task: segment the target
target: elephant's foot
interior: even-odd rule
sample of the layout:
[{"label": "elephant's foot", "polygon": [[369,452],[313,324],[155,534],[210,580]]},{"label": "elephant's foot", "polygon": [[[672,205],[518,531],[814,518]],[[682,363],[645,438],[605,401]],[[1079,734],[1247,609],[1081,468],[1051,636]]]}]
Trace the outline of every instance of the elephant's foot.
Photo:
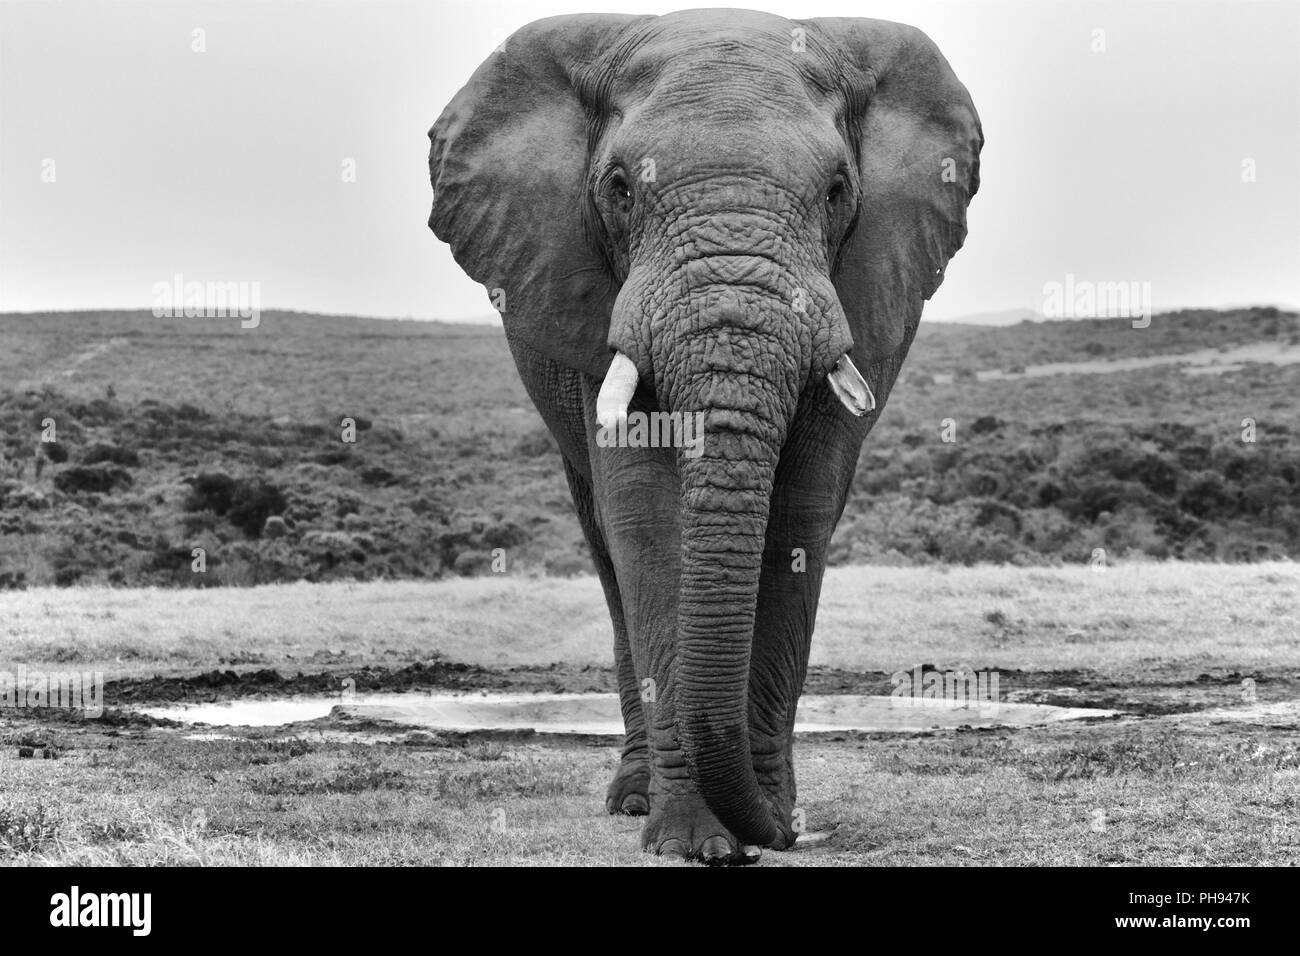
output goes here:
[{"label": "elephant's foot", "polygon": [[742,865],[756,862],[762,854],[759,847],[743,847],[715,817],[697,793],[656,794],[649,816],[641,834],[642,848],[648,852],[699,861],[709,865]]},{"label": "elephant's foot", "polygon": [[606,808],[608,813],[635,816],[645,816],[650,810],[649,792],[650,768],[648,749],[641,748],[624,753],[617,771],[607,789]]}]

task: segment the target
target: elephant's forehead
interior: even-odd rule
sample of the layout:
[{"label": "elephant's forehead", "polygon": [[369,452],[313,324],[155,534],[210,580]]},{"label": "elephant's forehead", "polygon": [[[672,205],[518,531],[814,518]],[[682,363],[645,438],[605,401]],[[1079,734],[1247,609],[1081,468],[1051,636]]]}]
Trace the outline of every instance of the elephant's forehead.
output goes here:
[{"label": "elephant's forehead", "polygon": [[819,101],[842,86],[842,80],[815,42],[809,43],[798,23],[769,14],[740,10],[691,10],[653,18],[642,25],[610,66],[615,74],[615,84],[627,97],[650,97],[659,100],[689,98],[695,94],[743,98],[761,95],[770,107],[778,107],[784,102],[807,104],[808,100]]}]

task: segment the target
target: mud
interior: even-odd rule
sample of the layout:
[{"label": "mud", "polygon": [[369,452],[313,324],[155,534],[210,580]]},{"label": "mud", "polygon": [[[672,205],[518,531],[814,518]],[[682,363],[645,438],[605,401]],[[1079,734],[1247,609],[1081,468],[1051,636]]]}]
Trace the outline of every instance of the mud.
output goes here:
[{"label": "mud", "polygon": [[273,669],[215,670],[190,677],[159,676],[107,682],[104,690],[107,706],[131,708],[139,705],[167,702],[213,702],[261,696],[340,695],[348,685],[355,694],[442,689],[564,693],[599,693],[616,691],[614,672],[609,668],[556,664],[545,667],[513,668],[496,671],[462,663],[433,660],[395,669],[376,667],[339,668],[311,673],[284,674]]},{"label": "mud", "polygon": [[[285,674],[271,669],[215,670],[188,677],[164,676],[108,682],[104,697],[108,708],[137,709],[145,705],[168,703],[208,703],[254,697],[340,696],[350,678],[355,694],[441,690],[510,693],[592,694],[617,692],[613,668],[562,664],[494,670],[462,663],[433,660],[393,669],[380,667],[338,668],[310,673]],[[999,669],[1000,689],[1006,701],[1066,707],[1093,707],[1146,715],[1183,713],[1241,702],[1246,691],[1243,682],[1251,679],[1260,698],[1300,698],[1300,674],[1280,669],[1263,669],[1246,674],[1230,671],[1125,682],[1087,670],[1028,671]],[[810,669],[803,689],[806,695],[890,695],[892,674],[882,671],[851,671],[816,666]],[[938,669],[926,662],[924,670]]]},{"label": "mud", "polygon": [[[617,689],[612,668],[564,664],[495,669],[435,659],[398,668],[341,666],[309,673],[250,668],[214,670],[188,676],[158,676],[109,682],[105,688],[105,712],[94,724],[108,735],[139,730],[193,727],[195,720],[214,726],[281,728],[309,724],[315,732],[332,728],[344,734],[391,733],[395,715],[367,712],[364,707],[403,707],[403,695],[467,694],[514,695],[613,695]],[[1034,671],[999,669],[1002,706],[1036,705],[1117,712],[1131,719],[1227,710],[1240,712],[1255,703],[1300,699],[1300,673],[1277,668],[1252,671],[1249,676],[1238,672],[1147,674],[1140,680],[1127,681],[1085,670]],[[858,672],[816,666],[808,672],[804,700],[820,696],[886,697],[892,690],[891,674],[881,671]],[[551,735],[546,721],[540,729],[518,721],[491,729],[437,729],[440,738],[452,734]],[[825,733],[930,732],[918,723],[902,727],[872,718],[851,724],[858,729],[806,731],[819,736]],[[174,713],[167,706],[230,705],[236,701],[253,707],[253,717],[209,712]],[[44,710],[25,714],[48,725],[79,723],[82,718],[68,711]],[[557,731],[599,739],[614,729],[584,726]],[[993,725],[977,720],[947,724],[981,729]],[[416,727],[439,726],[427,714],[411,724]],[[362,709],[334,708],[347,702],[364,704]]]}]

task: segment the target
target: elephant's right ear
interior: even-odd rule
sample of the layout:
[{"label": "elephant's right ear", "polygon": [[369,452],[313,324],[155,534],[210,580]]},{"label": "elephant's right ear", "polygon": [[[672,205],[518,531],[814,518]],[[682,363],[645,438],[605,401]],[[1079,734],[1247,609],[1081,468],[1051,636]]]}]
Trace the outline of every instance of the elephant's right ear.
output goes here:
[{"label": "elephant's right ear", "polygon": [[604,375],[611,358],[606,339],[616,286],[600,255],[584,236],[583,213],[590,118],[577,90],[580,76],[638,16],[580,15],[542,19],[517,31],[481,65],[431,128],[430,170],[434,198],[429,225],[438,238],[448,243],[457,262],[471,278],[485,286],[502,315],[508,338],[597,377]]}]

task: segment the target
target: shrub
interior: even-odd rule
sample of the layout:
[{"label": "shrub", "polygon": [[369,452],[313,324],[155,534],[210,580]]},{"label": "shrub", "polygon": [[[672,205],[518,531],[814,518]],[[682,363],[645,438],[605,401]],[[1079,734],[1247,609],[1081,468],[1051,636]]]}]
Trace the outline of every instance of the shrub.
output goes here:
[{"label": "shrub", "polygon": [[386,486],[396,484],[399,480],[397,476],[387,468],[377,465],[372,465],[361,469],[360,477],[364,484],[375,486]]},{"label": "shrub", "polygon": [[68,494],[109,493],[118,486],[128,486],[133,483],[130,474],[120,467],[101,465],[75,466],[63,470],[55,475],[53,481],[56,488]]},{"label": "shrub", "polygon": [[546,427],[539,427],[526,435],[515,444],[514,451],[517,455],[528,458],[539,458],[554,453],[558,453],[558,446],[550,432]]},{"label": "shrub", "polygon": [[1205,472],[1193,476],[1186,489],[1179,498],[1179,506],[1185,511],[1199,518],[1209,518],[1229,511],[1233,503],[1233,499],[1227,492],[1219,475],[1211,472]]},{"label": "shrub", "polygon": [[128,467],[140,467],[140,457],[135,450],[108,443],[95,443],[85,450],[81,457],[82,463],[87,465],[105,462]]},{"label": "shrub", "polygon": [[593,567],[590,559],[570,552],[548,552],[544,559],[544,565],[547,575],[561,577],[572,577],[592,573]]},{"label": "shrub", "polygon": [[236,481],[232,490],[228,518],[231,524],[242,530],[250,537],[259,537],[269,516],[283,513],[287,503],[285,496],[279,488],[259,477]]},{"label": "shrub", "polygon": [[475,576],[491,572],[492,557],[490,553],[475,550],[461,552],[455,559],[452,569],[460,576]]},{"label": "shrub", "polygon": [[235,480],[227,475],[219,473],[207,473],[199,475],[190,481],[192,490],[184,505],[186,511],[209,511],[223,517],[229,510],[235,487]]},{"label": "shrub", "polygon": [[508,521],[495,524],[484,529],[482,533],[482,541],[490,548],[509,548],[526,543],[530,538],[529,534],[513,522]]}]

